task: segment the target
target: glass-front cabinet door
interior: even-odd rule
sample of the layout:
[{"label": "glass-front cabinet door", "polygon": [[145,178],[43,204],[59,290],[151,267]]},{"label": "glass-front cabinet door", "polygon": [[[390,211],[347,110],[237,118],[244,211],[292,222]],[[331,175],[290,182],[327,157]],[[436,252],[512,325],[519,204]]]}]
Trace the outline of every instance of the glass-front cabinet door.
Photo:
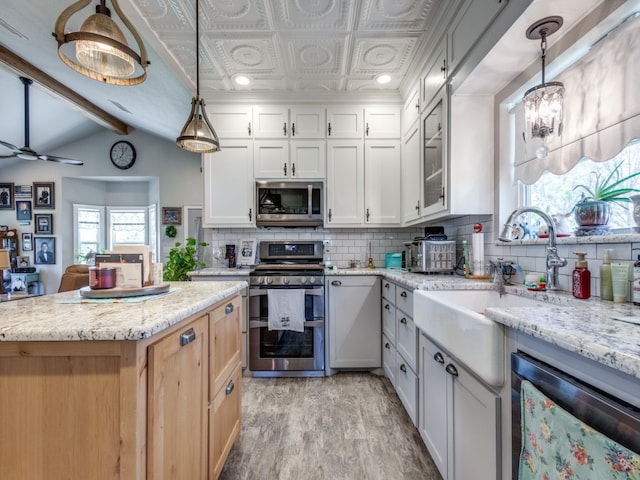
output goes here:
[{"label": "glass-front cabinet door", "polygon": [[423,207],[422,216],[427,216],[447,209],[446,194],[446,179],[448,124],[446,88],[443,88],[427,108],[423,116],[423,138],[424,144],[423,167]]}]

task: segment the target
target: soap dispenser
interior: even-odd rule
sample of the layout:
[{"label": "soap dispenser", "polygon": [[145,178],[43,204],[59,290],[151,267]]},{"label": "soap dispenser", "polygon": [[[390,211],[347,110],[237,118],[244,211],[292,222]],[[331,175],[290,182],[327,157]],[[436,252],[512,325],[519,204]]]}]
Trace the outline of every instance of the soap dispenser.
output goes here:
[{"label": "soap dispenser", "polygon": [[590,272],[588,269],[588,264],[585,258],[587,253],[581,252],[574,252],[574,254],[578,256],[578,260],[576,262],[575,267],[572,273],[572,290],[573,296],[579,299],[588,299],[590,296]]},{"label": "soap dispenser", "polygon": [[603,259],[603,263],[600,267],[600,296],[601,300],[607,300],[612,301],[613,299],[612,275],[611,268],[611,259],[612,249],[605,249]]}]

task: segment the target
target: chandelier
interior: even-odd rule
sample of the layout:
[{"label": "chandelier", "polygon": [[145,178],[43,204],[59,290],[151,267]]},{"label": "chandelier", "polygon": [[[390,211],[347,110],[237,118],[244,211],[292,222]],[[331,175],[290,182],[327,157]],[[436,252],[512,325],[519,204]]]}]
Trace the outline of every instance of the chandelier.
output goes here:
[{"label": "chandelier", "polygon": [[86,18],[77,32],[65,33],[65,26],[70,17],[88,5],[91,0],[80,0],[65,8],[56,21],[54,35],[57,39],[59,56],[64,63],[74,70],[90,78],[110,84],[130,86],[142,83],[146,77],[146,69],[149,64],[145,47],[140,36],[121,10],[117,0],[110,0],[117,15],[136,41],[140,54],[133,50],[128,44],[123,32],[111,17],[111,12],[103,0],[96,7],[96,13]]},{"label": "chandelier", "polygon": [[208,153],[220,151],[220,145],[218,137],[210,122],[206,113],[204,99],[200,98],[199,91],[199,0],[196,0],[196,96],[192,98],[190,114],[176,141],[177,146],[190,152],[199,153]]},{"label": "chandelier", "polygon": [[563,20],[560,16],[551,16],[538,21],[529,27],[526,33],[527,39],[541,39],[542,83],[526,91],[523,99],[525,114],[526,133],[528,133],[530,139],[540,139],[543,143],[536,151],[536,156],[541,159],[548,154],[548,149],[545,144],[546,139],[551,138],[554,134],[562,135],[562,126],[564,86],[561,82],[545,82],[545,74],[546,40],[548,36],[556,32],[562,26]]}]

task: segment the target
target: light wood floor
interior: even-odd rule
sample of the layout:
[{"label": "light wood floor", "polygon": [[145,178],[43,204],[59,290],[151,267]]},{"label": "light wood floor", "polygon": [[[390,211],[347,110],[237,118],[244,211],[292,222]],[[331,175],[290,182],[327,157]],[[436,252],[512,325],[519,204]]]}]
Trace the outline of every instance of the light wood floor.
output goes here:
[{"label": "light wood floor", "polygon": [[220,477],[221,480],[378,480],[442,480],[416,429],[411,422],[388,379],[368,373],[341,373],[327,378],[294,378],[260,379],[243,376],[242,435],[233,448]]}]

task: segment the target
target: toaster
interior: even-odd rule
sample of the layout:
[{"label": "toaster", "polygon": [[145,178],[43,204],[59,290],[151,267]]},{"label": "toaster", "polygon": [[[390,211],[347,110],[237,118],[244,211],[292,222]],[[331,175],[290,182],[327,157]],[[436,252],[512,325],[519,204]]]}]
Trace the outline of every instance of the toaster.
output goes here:
[{"label": "toaster", "polygon": [[455,265],[455,241],[441,240],[430,239],[432,237],[420,237],[411,242],[405,244],[405,262],[408,270],[412,272],[421,273],[435,273],[440,272],[453,273]]}]

